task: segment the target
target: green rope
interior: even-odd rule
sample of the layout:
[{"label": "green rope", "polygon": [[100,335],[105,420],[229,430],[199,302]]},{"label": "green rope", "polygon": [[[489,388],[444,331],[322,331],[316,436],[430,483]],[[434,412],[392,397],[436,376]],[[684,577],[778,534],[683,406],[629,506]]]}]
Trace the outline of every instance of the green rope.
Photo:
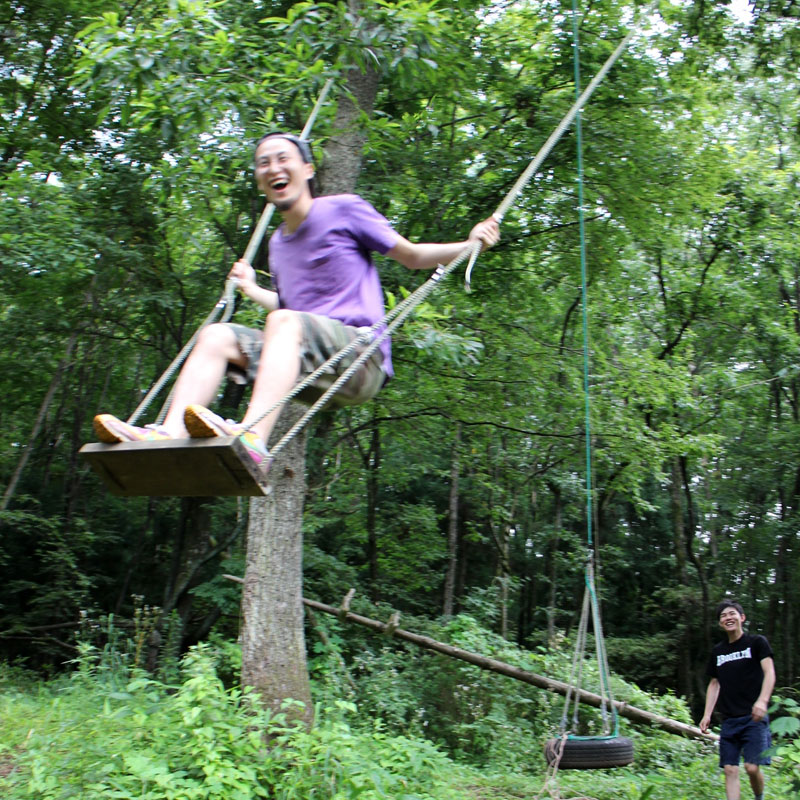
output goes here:
[{"label": "green rope", "polygon": [[[589,390],[589,354],[588,331],[587,271],[584,201],[584,177],[582,148],[582,115],[579,109],[575,119],[577,160],[579,234],[580,254],[582,312],[583,346],[583,376],[585,423],[586,498],[587,528],[588,545],[590,549],[593,543],[592,526],[592,498],[590,401]],[[577,0],[572,0],[573,46],[573,57],[575,92],[576,98],[580,96],[579,40]]]},{"label": "green rope", "polygon": [[[584,192],[583,144],[582,137],[582,118],[580,108],[575,117],[577,161],[579,234],[582,314],[584,413],[587,540],[588,553],[585,574],[586,591],[590,600],[603,705],[601,710],[604,730],[608,731],[608,719],[605,698],[608,697],[614,727],[613,736],[618,736],[619,720],[612,693],[598,600],[595,588],[592,563],[593,531],[591,432],[589,366],[590,360],[588,318],[588,276],[586,250]],[[579,55],[579,37],[577,0],[572,0],[573,56],[575,95],[579,98],[581,90]]]}]

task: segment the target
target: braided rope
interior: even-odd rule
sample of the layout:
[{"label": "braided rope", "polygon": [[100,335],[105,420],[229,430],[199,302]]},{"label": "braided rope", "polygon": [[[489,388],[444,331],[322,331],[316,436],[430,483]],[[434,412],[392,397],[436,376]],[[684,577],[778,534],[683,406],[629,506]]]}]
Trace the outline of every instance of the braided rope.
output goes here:
[{"label": "braided rope", "polygon": [[[636,32],[635,28],[630,30],[618,45],[586,88],[580,95],[515,183],[493,214],[499,224],[510,207],[532,179],[542,163],[591,96],[595,90],[622,53]],[[472,268],[477,256],[469,264],[465,278],[466,289],[469,290]]]},{"label": "braided rope", "polygon": [[579,703],[578,690],[582,682],[583,661],[588,625],[589,603],[588,590],[584,595],[580,620],[576,637],[576,641],[568,684],[568,688],[566,692],[559,733],[566,736],[569,724],[569,709],[574,701],[573,720],[573,728],[577,727],[577,718]]},{"label": "braided rope", "polygon": [[[326,405],[328,401],[376,351],[382,342],[400,326],[416,307],[431,293],[441,280],[453,271],[467,256],[472,250],[471,246],[466,248],[446,266],[439,266],[432,277],[418,288],[376,323],[300,382],[284,397],[258,416],[249,426],[249,431],[274,410],[284,404],[313,383],[315,379],[337,364],[363,344],[370,343],[351,364],[308,410],[305,414],[269,451],[275,456]],[[374,335],[383,327],[382,331],[376,336]]]}]

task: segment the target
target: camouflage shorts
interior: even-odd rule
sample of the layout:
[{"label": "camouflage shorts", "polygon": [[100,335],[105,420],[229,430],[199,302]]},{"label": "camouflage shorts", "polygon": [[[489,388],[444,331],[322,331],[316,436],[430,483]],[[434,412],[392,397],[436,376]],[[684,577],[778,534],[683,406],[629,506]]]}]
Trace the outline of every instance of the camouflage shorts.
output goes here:
[{"label": "camouflage shorts", "polygon": [[[300,378],[307,376],[327,362],[330,358],[355,340],[363,330],[326,317],[304,312],[298,312],[303,330],[303,337],[300,355]],[[382,368],[383,354],[377,349],[337,392],[332,401],[333,405],[343,406],[363,403],[375,396],[383,386],[386,376]],[[235,381],[253,383],[258,371],[263,341],[263,331],[232,323],[226,323],[234,332],[239,348],[248,361],[244,369],[231,365],[227,373]],[[338,363],[316,378],[313,384],[299,393],[297,399],[309,403],[315,402],[353,362],[366,346],[358,347]]]}]

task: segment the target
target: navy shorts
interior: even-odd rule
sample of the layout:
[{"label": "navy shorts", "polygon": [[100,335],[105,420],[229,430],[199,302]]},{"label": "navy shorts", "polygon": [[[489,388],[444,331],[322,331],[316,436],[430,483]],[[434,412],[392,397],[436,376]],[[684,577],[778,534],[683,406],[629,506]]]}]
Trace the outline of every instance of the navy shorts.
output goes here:
[{"label": "navy shorts", "polygon": [[763,754],[771,745],[771,737],[768,716],[759,721],[754,721],[751,715],[729,718],[722,721],[719,746],[720,766],[733,765],[738,766],[742,757],[746,764],[767,765],[771,763],[770,757]]}]

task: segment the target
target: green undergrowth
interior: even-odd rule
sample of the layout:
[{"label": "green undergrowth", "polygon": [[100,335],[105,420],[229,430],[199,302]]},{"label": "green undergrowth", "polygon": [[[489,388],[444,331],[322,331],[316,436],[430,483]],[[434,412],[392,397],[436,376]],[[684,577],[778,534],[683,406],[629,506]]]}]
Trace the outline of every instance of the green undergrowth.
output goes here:
[{"label": "green undergrowth", "polygon": [[[0,796],[7,800],[105,800],[236,800],[262,797],[277,800],[379,800],[508,800],[537,797],[543,787],[544,762],[540,747],[550,730],[540,722],[550,713],[550,694],[539,692],[546,700],[519,697],[507,682],[481,683],[488,673],[463,673],[449,661],[441,661],[439,675],[427,665],[431,691],[456,690],[465,707],[449,732],[444,718],[438,720],[437,737],[425,735],[424,715],[400,712],[421,686],[424,663],[390,663],[390,654],[381,646],[370,663],[386,669],[379,688],[377,675],[349,664],[330,649],[339,647],[334,629],[325,653],[319,653],[312,664],[318,701],[311,731],[292,722],[292,702],[276,715],[266,711],[251,692],[240,690],[230,678],[235,673],[238,650],[231,642],[193,647],[166,682],[125,666],[125,661],[84,644],[72,672],[44,683],[13,667],[0,665]],[[559,773],[560,797],[584,796],[604,800],[679,800],[720,796],[722,786],[713,748],[655,731],[625,731],[636,739],[637,763],[625,769]],[[777,778],[770,775],[771,796],[790,797]],[[468,621],[460,621],[462,638],[478,637]],[[478,758],[469,756],[470,743],[484,747]],[[484,742],[494,736],[500,740],[504,753]],[[384,696],[369,703],[365,694],[378,689]]]},{"label": "green undergrowth", "polygon": [[[357,705],[362,715],[383,721],[389,729],[432,741],[455,760],[481,768],[537,772],[541,765],[544,744],[558,729],[564,710],[563,696],[397,640],[361,634],[351,626],[346,628],[333,618],[317,622],[326,626],[326,645],[315,644],[319,657],[312,662],[318,696],[347,697]],[[460,615],[443,623],[420,618],[405,620],[409,629],[469,652],[479,654],[541,676],[565,682],[570,674],[573,655],[571,642],[555,643],[549,651],[524,649],[485,628],[469,615]],[[713,746],[683,739],[656,728],[643,729],[620,718],[620,734],[634,739],[638,765],[647,770],[670,765],[690,764],[713,751]],[[611,683],[617,699],[653,714],[689,724],[693,723],[685,702],[671,694],[654,696],[614,676]],[[581,706],[578,712],[576,732],[585,735],[602,735],[602,718],[599,710]],[[595,661],[587,660],[583,669],[583,688],[597,692],[599,683]],[[380,616],[379,610],[364,613]]]},{"label": "green undergrowth", "polygon": [[317,712],[317,722],[310,732],[291,720],[291,702],[282,714],[270,714],[251,692],[225,687],[215,671],[215,654],[209,646],[197,646],[182,660],[179,684],[169,686],[136,671],[128,674],[101,672],[88,652],[71,678],[46,685],[21,685],[6,675],[1,706],[5,732],[0,750],[0,795],[7,800],[60,800],[68,798],[117,798],[128,800],[241,800],[260,797],[282,800],[306,800],[310,798],[428,800],[458,798],[452,787],[453,764],[428,742],[387,733],[380,724],[356,731],[352,725],[356,708],[345,700]]}]

